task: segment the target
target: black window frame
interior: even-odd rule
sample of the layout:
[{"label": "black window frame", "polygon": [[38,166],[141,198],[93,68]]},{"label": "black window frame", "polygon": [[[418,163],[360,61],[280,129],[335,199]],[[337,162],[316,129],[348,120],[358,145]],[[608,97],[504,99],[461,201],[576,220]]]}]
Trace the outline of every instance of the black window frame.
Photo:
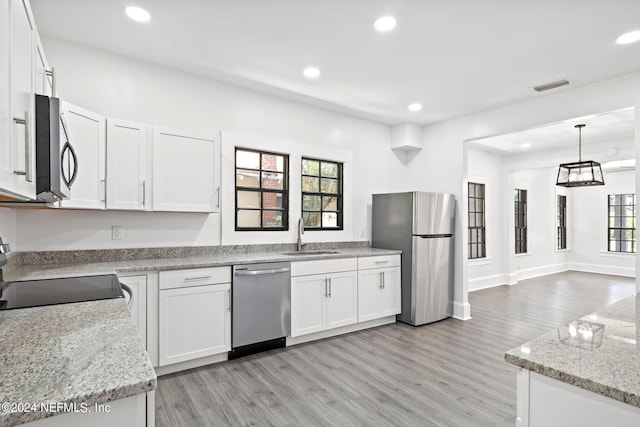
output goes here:
[{"label": "black window frame", "polygon": [[527,189],[514,189],[514,210],[515,254],[526,254],[528,249],[527,228]]},{"label": "black window frame", "polygon": [[557,224],[557,229],[556,250],[562,250],[567,249],[567,223],[566,219],[567,205],[567,196],[558,194],[556,198]]},{"label": "black window frame", "polygon": [[[344,229],[343,217],[344,209],[344,162],[303,156],[300,163],[301,167],[301,218],[304,218],[305,211],[311,213],[319,212],[320,216],[320,226],[309,226],[303,223],[305,231],[340,231]],[[320,206],[320,210],[314,210],[304,209],[304,200],[305,196],[319,196],[321,201]],[[337,193],[333,193],[323,192],[321,188],[321,178],[337,180]],[[304,177],[318,178],[319,182],[318,192],[304,191],[303,186]],[[337,227],[325,227],[322,223],[322,215],[324,212],[337,213]],[[322,163],[333,164],[337,166],[337,178],[322,176]],[[305,160],[308,161],[315,161],[319,162],[318,171],[318,175],[309,174],[304,172],[303,164]],[[336,210],[324,209],[322,205],[322,197],[337,197]]]},{"label": "black window frame", "polygon": [[486,258],[486,229],[485,225],[486,213],[486,191],[485,184],[482,183],[468,182],[468,259],[479,259]]},{"label": "black window frame", "polygon": [[[636,253],[636,194],[632,193],[627,193],[623,194],[611,194],[607,196],[607,251],[617,253]],[[631,250],[623,250],[623,242],[630,242]],[[631,226],[621,226],[627,219],[631,219]],[[632,238],[622,238],[628,231]],[[632,202],[628,204],[624,202],[629,196]],[[620,218],[619,224],[616,226],[616,218]],[[612,243],[618,247],[612,249]]]},{"label": "black window frame", "polygon": [[[235,147],[234,156],[234,170],[235,176],[234,180],[235,186],[235,231],[288,231],[289,227],[289,181],[290,177],[289,168],[289,155],[287,154],[248,148],[240,147]],[[262,164],[262,155],[270,155],[283,157],[283,189],[270,189],[262,187],[262,181],[261,177],[263,172],[270,172],[281,173],[278,171],[263,169]],[[260,208],[238,208],[238,191],[247,191],[260,193]],[[258,153],[260,156],[259,169],[238,167],[237,162],[237,155],[238,151]],[[241,211],[260,211],[260,227],[238,227],[238,213]],[[257,172],[259,175],[259,188],[238,186],[238,170],[248,170]],[[263,218],[263,211],[275,211],[282,212],[282,227],[264,227]],[[270,193],[281,194],[282,198],[282,208],[269,208],[265,209],[263,206],[263,194]]]}]

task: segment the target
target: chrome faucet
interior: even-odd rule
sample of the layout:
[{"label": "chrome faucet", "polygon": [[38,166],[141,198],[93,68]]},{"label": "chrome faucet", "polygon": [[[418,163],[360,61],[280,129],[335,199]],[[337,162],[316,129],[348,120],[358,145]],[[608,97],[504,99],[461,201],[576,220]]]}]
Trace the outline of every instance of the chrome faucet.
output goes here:
[{"label": "chrome faucet", "polygon": [[303,245],[302,240],[302,236],[304,233],[304,226],[301,217],[298,222],[297,237],[297,251],[301,253]]}]

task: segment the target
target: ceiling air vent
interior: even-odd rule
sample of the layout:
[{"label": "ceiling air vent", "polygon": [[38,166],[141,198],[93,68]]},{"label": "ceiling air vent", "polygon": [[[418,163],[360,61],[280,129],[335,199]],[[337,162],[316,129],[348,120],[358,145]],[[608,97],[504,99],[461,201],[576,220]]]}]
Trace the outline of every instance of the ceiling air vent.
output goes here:
[{"label": "ceiling air vent", "polygon": [[534,91],[541,92],[557,88],[571,84],[569,83],[571,82],[567,79],[563,79],[559,80],[548,83],[533,87]]}]

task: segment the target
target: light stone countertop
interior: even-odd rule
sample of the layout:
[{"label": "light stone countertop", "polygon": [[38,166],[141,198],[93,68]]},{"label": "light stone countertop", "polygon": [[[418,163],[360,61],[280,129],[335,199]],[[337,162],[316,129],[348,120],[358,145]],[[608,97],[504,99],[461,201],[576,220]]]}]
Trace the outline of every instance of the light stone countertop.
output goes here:
[{"label": "light stone countertop", "polygon": [[[97,403],[103,403],[147,392],[156,389],[156,375],[123,299],[104,300],[0,311],[0,364],[2,371],[0,378],[0,402],[31,403],[39,404],[48,402],[74,404],[79,408],[84,404],[91,408]],[[35,411],[7,412],[0,410],[0,426],[11,426],[52,416],[58,412],[46,412],[37,406]]]},{"label": "light stone countertop", "polygon": [[159,271],[224,266],[267,262],[298,261],[304,261],[326,259],[336,259],[401,254],[401,251],[363,247],[353,248],[326,249],[337,253],[318,254],[286,255],[286,251],[271,251],[252,253],[229,253],[169,258],[136,259],[117,261],[82,263],[30,265],[19,265],[5,268],[4,277],[5,281],[22,280],[31,280],[49,278],[104,274]]},{"label": "light stone countertop", "polygon": [[[604,325],[601,344],[598,348],[590,349],[588,345],[577,340],[565,340],[569,335],[569,326],[565,325],[538,338],[506,352],[504,359],[509,363],[552,378],[635,406],[640,408],[640,294],[623,299],[601,310],[583,317],[579,320]],[[595,337],[598,343],[598,333]]]},{"label": "light stone countertop", "polygon": [[[60,402],[93,405],[144,393],[156,388],[156,375],[123,299],[116,299],[0,311],[0,365],[4,369],[0,380],[0,402]],[[337,253],[292,255],[286,255],[287,250],[267,250],[263,252],[254,252],[249,246],[229,248],[229,252],[192,256],[158,257],[145,259],[134,258],[147,250],[127,250],[133,259],[95,262],[96,258],[123,257],[120,251],[95,251],[90,262],[78,262],[85,251],[34,253],[30,259],[45,259],[42,264],[12,265],[4,268],[4,280],[9,281],[119,273],[163,271],[267,262],[298,261],[391,255],[401,254],[401,251],[363,247],[341,248],[318,248]],[[11,426],[55,415],[41,411],[5,413],[0,411],[0,427]],[[181,255],[184,247],[163,252]]]}]

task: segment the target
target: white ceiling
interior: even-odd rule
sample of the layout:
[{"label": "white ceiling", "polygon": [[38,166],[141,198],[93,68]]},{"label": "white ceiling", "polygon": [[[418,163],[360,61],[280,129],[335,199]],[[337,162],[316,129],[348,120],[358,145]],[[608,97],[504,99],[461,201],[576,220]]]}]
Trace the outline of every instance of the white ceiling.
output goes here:
[{"label": "white ceiling", "polygon": [[568,147],[574,147],[577,159],[579,142],[579,132],[574,126],[581,123],[586,125],[582,130],[582,143],[583,147],[590,145],[609,142],[621,142],[625,145],[633,145],[635,133],[635,116],[634,107],[577,118],[509,134],[480,139],[470,142],[473,146],[502,155],[521,154],[531,152],[556,150]]},{"label": "white ceiling", "polygon": [[[530,87],[563,78],[570,78],[575,87],[640,70],[640,43],[623,46],[615,45],[614,40],[624,32],[640,29],[640,0],[268,0],[31,0],[36,22],[42,35],[80,43],[154,62],[223,81],[389,124],[408,122],[427,124],[544,95],[534,92]],[[123,7],[131,4],[145,7],[153,16],[149,24],[135,23],[124,16]],[[388,14],[396,16],[398,24],[394,32],[378,34],[371,25],[376,18]],[[305,80],[301,70],[308,65],[318,66],[323,74],[315,81]],[[425,108],[418,113],[407,112],[407,104],[420,101]]]}]

